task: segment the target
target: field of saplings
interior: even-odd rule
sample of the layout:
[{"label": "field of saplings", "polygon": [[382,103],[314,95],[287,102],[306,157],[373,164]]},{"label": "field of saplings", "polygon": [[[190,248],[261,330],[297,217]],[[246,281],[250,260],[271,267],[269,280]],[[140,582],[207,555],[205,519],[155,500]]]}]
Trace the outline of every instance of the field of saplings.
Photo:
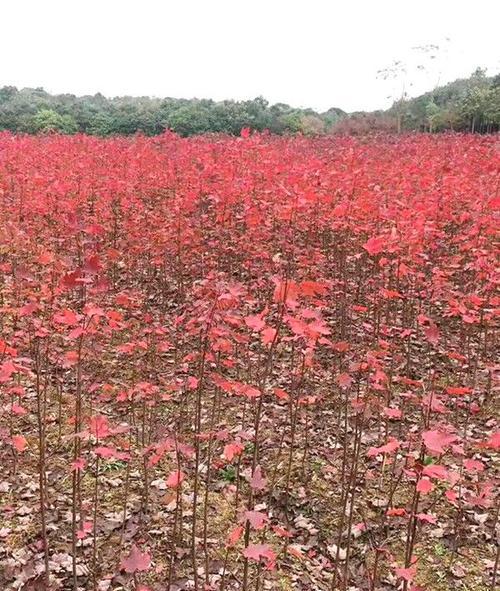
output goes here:
[{"label": "field of saplings", "polygon": [[498,140],[493,136],[440,135],[281,137],[242,130],[241,137],[210,135],[183,139],[169,132],[154,138],[0,135],[0,588],[6,591],[88,590],[97,591],[391,591],[493,591],[499,582],[499,471],[500,441],[498,383],[499,268],[498,257],[500,186]]}]

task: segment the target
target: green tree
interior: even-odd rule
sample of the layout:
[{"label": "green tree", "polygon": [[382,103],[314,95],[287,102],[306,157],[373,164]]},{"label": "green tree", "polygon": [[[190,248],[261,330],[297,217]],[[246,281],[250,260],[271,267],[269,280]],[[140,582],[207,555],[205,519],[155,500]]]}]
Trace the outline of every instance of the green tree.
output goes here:
[{"label": "green tree", "polygon": [[489,132],[500,129],[500,85],[496,85],[491,87],[487,103],[484,109],[484,116],[486,123],[487,127],[486,131]]},{"label": "green tree", "polygon": [[481,86],[474,86],[466,94],[460,104],[460,110],[463,116],[469,120],[470,124],[470,130],[473,134],[479,128],[484,118],[490,96],[490,90]]},{"label": "green tree", "polygon": [[51,109],[42,109],[33,116],[31,124],[33,131],[36,133],[45,133],[55,131],[67,134],[72,134],[78,132],[78,127],[74,118],[70,114],[62,115]]},{"label": "green tree", "polygon": [[324,133],[325,127],[324,121],[320,117],[313,115],[308,114],[302,116],[300,120],[301,126],[301,130],[304,135],[318,135]]},{"label": "green tree", "polygon": [[212,131],[209,110],[203,105],[198,102],[191,102],[191,103],[181,106],[170,113],[168,118],[164,123],[165,127],[169,128],[183,136],[187,136]]},{"label": "green tree", "polygon": [[435,129],[436,123],[440,115],[440,110],[433,100],[432,100],[426,105],[425,109],[428,127],[431,134]]},{"label": "green tree", "polygon": [[109,135],[113,133],[113,126],[114,122],[112,117],[108,113],[102,112],[97,112],[90,120],[86,132],[92,135],[103,136]]},{"label": "green tree", "polygon": [[282,124],[284,130],[289,132],[294,133],[298,132],[302,130],[301,114],[300,110],[291,110],[291,111],[280,116],[279,120]]}]

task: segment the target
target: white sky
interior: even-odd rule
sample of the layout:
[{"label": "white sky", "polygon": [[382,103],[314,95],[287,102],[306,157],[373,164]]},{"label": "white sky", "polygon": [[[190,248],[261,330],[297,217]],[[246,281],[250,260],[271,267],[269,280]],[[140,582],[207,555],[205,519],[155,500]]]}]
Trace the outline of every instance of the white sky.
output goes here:
[{"label": "white sky", "polygon": [[[401,83],[378,80],[375,73],[397,59],[411,62],[407,78],[415,83],[406,90],[415,95],[434,86],[438,79],[445,82],[469,74],[478,66],[488,67],[488,74],[500,72],[500,45],[499,41],[500,1],[489,0],[289,0],[0,0],[0,85],[41,86],[51,92],[70,92],[76,94],[135,95],[247,99],[261,95],[272,101],[324,110],[334,105],[349,110],[384,108],[392,101],[387,97],[401,92]],[[445,47],[434,60],[420,58],[411,48],[431,43]],[[411,71],[420,61],[430,65],[425,74]]]}]

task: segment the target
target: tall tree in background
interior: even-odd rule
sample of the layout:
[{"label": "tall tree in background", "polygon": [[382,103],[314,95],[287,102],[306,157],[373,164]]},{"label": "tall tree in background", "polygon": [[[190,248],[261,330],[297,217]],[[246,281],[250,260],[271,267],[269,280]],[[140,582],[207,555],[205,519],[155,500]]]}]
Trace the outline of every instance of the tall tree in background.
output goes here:
[{"label": "tall tree in background", "polygon": [[377,72],[377,77],[385,81],[395,81],[397,86],[400,86],[400,92],[398,97],[392,94],[388,97],[393,99],[393,108],[396,114],[397,122],[397,130],[399,134],[401,131],[401,123],[403,114],[406,95],[406,77],[407,71],[406,66],[402,61],[396,60],[389,67],[382,69]]},{"label": "tall tree in background", "polygon": [[[393,104],[392,109],[395,113],[397,121],[397,130],[399,134],[402,130],[402,121],[406,111],[408,95],[408,91],[413,85],[419,74],[423,74],[427,76],[431,73],[430,63],[435,62],[440,51],[440,46],[432,44],[421,46],[417,46],[413,47],[407,60],[396,60],[386,68],[382,69],[377,72],[377,78],[386,81],[390,81],[393,85],[392,92],[389,98],[393,99]],[[438,83],[439,77],[435,82]]]},{"label": "tall tree in background", "polygon": [[485,117],[490,91],[490,89],[486,81],[486,71],[478,67],[471,77],[471,86],[468,90],[461,104],[461,109],[462,113],[470,122],[470,131],[474,133],[477,127],[481,125]]}]

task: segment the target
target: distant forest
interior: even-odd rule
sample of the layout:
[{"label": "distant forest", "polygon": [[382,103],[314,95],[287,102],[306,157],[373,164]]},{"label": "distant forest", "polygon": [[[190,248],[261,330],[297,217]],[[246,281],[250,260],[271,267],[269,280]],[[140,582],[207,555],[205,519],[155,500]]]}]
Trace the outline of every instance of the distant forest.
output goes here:
[{"label": "distant forest", "polygon": [[308,135],[328,133],[367,133],[371,131],[419,131],[438,132],[448,130],[482,133],[497,132],[500,128],[500,74],[489,78],[479,67],[469,78],[457,80],[412,99],[403,96],[385,111],[347,113],[336,107],[320,113],[310,109],[300,109],[281,103],[271,105],[262,97],[244,101],[227,100],[219,102],[208,99],[189,99],[134,97],[107,98],[100,94],[78,97],[71,94],[52,95],[41,88],[18,88],[11,86],[0,87],[0,130],[29,133],[45,133],[53,131],[71,134],[80,132],[99,136],[130,135],[139,132],[148,135],[155,135],[169,129],[183,136],[205,133],[225,133],[237,135],[245,126],[258,131],[268,130],[273,133],[302,133]]}]

